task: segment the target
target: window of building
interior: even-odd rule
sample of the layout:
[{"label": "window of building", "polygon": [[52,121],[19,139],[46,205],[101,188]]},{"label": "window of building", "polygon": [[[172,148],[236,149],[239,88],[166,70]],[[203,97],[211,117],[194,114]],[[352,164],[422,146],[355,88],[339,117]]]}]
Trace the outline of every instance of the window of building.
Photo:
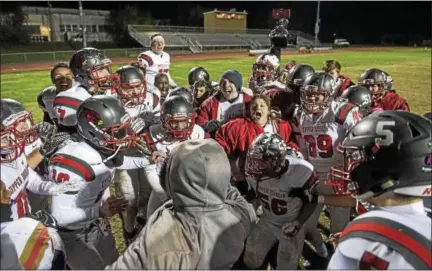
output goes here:
[{"label": "window of building", "polygon": [[99,32],[105,32],[105,26],[104,25],[100,25],[98,26]]},{"label": "window of building", "polygon": [[92,29],[90,25],[86,25],[86,32],[92,32]]},{"label": "window of building", "polygon": [[60,32],[65,32],[66,30],[66,29],[65,25],[60,25]]},{"label": "window of building", "polygon": [[92,31],[91,32],[97,33],[98,31],[97,30],[97,26],[95,25],[90,26],[92,27]]},{"label": "window of building", "polygon": [[72,31],[72,25],[66,25],[66,31]]},{"label": "window of building", "polygon": [[78,25],[72,25],[72,31],[76,32],[76,31],[80,30],[79,29]]}]

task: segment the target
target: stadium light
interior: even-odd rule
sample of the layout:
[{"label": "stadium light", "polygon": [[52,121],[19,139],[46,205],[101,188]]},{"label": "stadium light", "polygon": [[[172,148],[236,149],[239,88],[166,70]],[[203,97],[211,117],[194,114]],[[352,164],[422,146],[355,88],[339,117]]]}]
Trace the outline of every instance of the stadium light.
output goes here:
[{"label": "stadium light", "polygon": [[82,5],[82,1],[79,1],[79,9],[81,25],[81,29],[83,42],[83,48],[87,47],[86,32],[86,27],[84,18],[84,14]]}]

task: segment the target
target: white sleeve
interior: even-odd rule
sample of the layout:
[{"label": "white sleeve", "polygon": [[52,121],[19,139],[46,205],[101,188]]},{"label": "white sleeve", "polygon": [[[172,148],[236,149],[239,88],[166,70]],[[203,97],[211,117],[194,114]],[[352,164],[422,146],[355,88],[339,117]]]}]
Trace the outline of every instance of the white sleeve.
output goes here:
[{"label": "white sleeve", "polygon": [[149,159],[148,157],[138,157],[124,156],[124,160],[122,165],[116,168],[119,169],[128,170],[132,169],[143,168],[148,165],[150,164]]},{"label": "white sleeve", "polygon": [[145,174],[150,185],[152,189],[158,197],[164,200],[165,200],[166,196],[166,194],[160,184],[160,179],[159,175],[157,171],[156,164],[152,164],[145,167]]},{"label": "white sleeve", "polygon": [[42,177],[36,173],[33,169],[29,167],[29,172],[27,188],[30,191],[36,194],[43,195],[57,195],[57,189],[55,189],[55,188],[60,186],[61,185],[47,180]]},{"label": "white sleeve", "polygon": [[146,69],[151,66],[148,59],[150,58],[151,60],[151,57],[144,53],[141,53],[138,57],[138,62],[140,66]]},{"label": "white sleeve", "polygon": [[344,256],[339,250],[338,247],[330,260],[327,270],[339,269],[340,270],[350,270],[359,269],[358,261],[355,260]]}]

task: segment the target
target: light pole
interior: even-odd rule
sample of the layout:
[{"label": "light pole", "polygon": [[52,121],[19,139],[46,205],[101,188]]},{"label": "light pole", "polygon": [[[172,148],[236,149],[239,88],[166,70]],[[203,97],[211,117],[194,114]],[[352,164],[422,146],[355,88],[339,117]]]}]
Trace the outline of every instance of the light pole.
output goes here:
[{"label": "light pole", "polygon": [[81,29],[83,42],[83,48],[87,47],[86,32],[86,27],[84,18],[84,14],[82,5],[82,1],[79,1],[79,9],[81,25]]},{"label": "light pole", "polygon": [[318,45],[319,26],[320,22],[320,1],[318,1],[317,6],[316,25],[315,23],[315,45]]},{"label": "light pole", "polygon": [[54,29],[53,25],[51,9],[52,5],[51,6],[50,1],[48,1],[48,8],[49,22],[50,34],[49,32],[50,36],[50,41],[53,42],[54,40]]}]

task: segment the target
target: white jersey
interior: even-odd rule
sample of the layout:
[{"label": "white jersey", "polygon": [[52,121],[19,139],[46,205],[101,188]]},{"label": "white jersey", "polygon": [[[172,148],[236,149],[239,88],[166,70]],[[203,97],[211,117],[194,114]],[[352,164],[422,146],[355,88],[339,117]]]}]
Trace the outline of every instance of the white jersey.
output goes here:
[{"label": "white jersey", "polygon": [[289,195],[292,190],[296,188],[300,188],[304,187],[306,183],[315,177],[313,166],[305,160],[298,158],[287,156],[286,158],[289,164],[287,172],[278,178],[274,178],[263,180],[258,182],[249,176],[245,177],[249,184],[255,191],[263,207],[263,215],[262,219],[264,219],[274,226],[281,228],[285,223],[294,221],[298,216],[303,204],[302,200],[298,197],[290,197]]},{"label": "white jersey", "polygon": [[23,152],[16,160],[8,163],[1,163],[1,180],[10,194],[11,203],[10,210],[2,209],[2,222],[6,221],[15,220],[23,217],[27,214],[31,212],[31,208],[29,202],[26,188],[36,194],[46,195],[49,194],[49,188],[56,185],[43,179],[32,169],[28,165],[26,157]]},{"label": "white jersey", "polygon": [[339,164],[343,161],[343,154],[337,151],[337,146],[345,137],[346,132],[356,124],[360,119],[360,114],[357,107],[351,104],[333,101],[330,106],[323,113],[318,116],[314,116],[302,110],[301,107],[297,107],[294,113],[293,130],[298,132],[302,136],[296,139],[299,142],[301,151],[305,157],[314,167],[318,173],[320,179],[327,178],[331,166]]},{"label": "white jersey", "polygon": [[50,159],[48,167],[49,175],[52,180],[58,182],[70,182],[77,185],[77,190],[52,197],[51,204],[51,213],[57,221],[60,226],[72,230],[84,228],[89,224],[99,217],[99,213],[103,194],[113,180],[116,169],[126,169],[142,168],[149,164],[148,159],[143,157],[124,157],[123,165],[117,168],[110,168],[105,165],[102,158],[99,153],[85,142],[71,142],[58,150]]},{"label": "white jersey", "polygon": [[[145,131],[143,135],[146,142],[149,147],[152,151],[158,151],[167,153],[173,149],[180,142],[169,135],[165,132],[161,124],[157,124],[151,126]],[[195,124],[192,132],[189,139],[205,139],[205,132],[200,126]]]},{"label": "white jersey", "polygon": [[[355,236],[351,235],[344,239],[340,239],[338,246],[332,258],[329,263],[328,269],[341,269],[345,270],[360,269],[386,269],[390,270],[407,269],[416,269],[411,263],[410,256],[406,254],[391,248],[387,245],[379,241],[380,238],[362,238],[359,233]],[[357,217],[355,221],[369,222],[374,223],[376,229],[383,227],[386,233],[402,240],[402,235],[406,235],[417,243],[417,247],[422,255],[430,265],[431,233],[431,219],[427,216],[422,202],[412,203],[413,204],[387,207],[379,207]],[[409,229],[410,232],[397,228],[392,227],[388,222],[381,222],[382,217],[383,218],[402,225]],[[428,244],[424,244],[416,239],[415,234],[429,241]],[[405,239],[404,244],[414,243]],[[397,234],[391,234],[392,230],[396,233],[401,232],[401,235]],[[421,249],[422,245],[426,245],[426,249]],[[345,231],[342,236],[349,233]],[[351,231],[349,226],[346,228]],[[423,270],[428,268],[419,268]]]},{"label": "white jersey", "polygon": [[77,118],[76,114],[79,106],[82,102],[91,96],[89,92],[84,88],[83,88],[81,84],[77,83],[68,90],[61,92],[55,97],[54,102],[54,109],[57,115],[58,123],[64,126],[75,126],[77,123]]},{"label": "white jersey", "polygon": [[155,81],[155,76],[159,73],[163,73],[167,74],[169,81],[170,86],[176,85],[175,84],[171,77],[169,73],[171,61],[170,63],[170,56],[167,52],[163,52],[159,55],[150,50],[141,53],[138,57],[138,61],[142,67],[146,68],[146,81],[153,85],[154,85]]},{"label": "white jersey", "polygon": [[[55,257],[64,257],[64,247],[61,239],[55,229],[46,226],[34,219],[26,217],[11,222],[1,223],[1,233],[2,253],[1,265],[2,269],[17,269],[20,267],[26,270],[36,270],[40,269],[44,270],[57,269],[63,266],[56,266],[55,262],[60,260]],[[3,247],[4,243],[8,243],[6,247]]]},{"label": "white jersey", "polygon": [[145,120],[146,126],[153,124],[160,123],[160,95],[160,91],[154,88],[150,88],[148,87],[145,99],[143,103],[139,105],[135,106],[125,106],[126,111],[132,118],[139,117],[143,118]]},{"label": "white jersey", "polygon": [[57,118],[57,114],[54,108],[54,100],[57,94],[57,91],[55,86],[51,86],[46,88],[39,93],[37,97],[38,104],[39,106],[43,111],[44,112],[48,114],[51,120],[53,120]]}]

